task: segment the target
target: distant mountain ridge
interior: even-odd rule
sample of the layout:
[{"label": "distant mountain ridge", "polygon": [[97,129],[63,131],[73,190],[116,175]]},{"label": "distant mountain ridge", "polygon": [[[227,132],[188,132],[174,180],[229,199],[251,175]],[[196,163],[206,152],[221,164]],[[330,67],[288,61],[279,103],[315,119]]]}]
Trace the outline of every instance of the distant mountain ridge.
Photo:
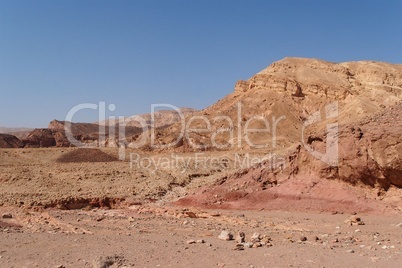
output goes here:
[{"label": "distant mountain ridge", "polygon": [[0,133],[7,133],[18,132],[27,131],[31,131],[35,128],[28,128],[24,127],[16,128],[4,127],[0,126]]},{"label": "distant mountain ridge", "polygon": [[[160,110],[153,113],[149,113],[137,115],[130,116],[125,118],[125,126],[143,127],[140,122],[144,122],[146,127],[150,127],[152,123],[154,127],[159,128],[167,126],[181,121],[181,115],[185,117],[185,116],[193,114],[199,111],[192,108],[183,107],[185,108],[180,108],[176,111],[177,110]],[[110,121],[108,120],[103,120],[105,121],[95,122],[95,124],[104,125],[109,125]],[[124,123],[117,120],[111,125],[120,124]],[[153,118],[154,122],[152,122]]]},{"label": "distant mountain ridge", "polygon": [[0,133],[13,135],[17,137],[18,139],[22,139],[28,136],[28,134],[35,128],[28,128],[24,127],[18,128],[0,127]]}]

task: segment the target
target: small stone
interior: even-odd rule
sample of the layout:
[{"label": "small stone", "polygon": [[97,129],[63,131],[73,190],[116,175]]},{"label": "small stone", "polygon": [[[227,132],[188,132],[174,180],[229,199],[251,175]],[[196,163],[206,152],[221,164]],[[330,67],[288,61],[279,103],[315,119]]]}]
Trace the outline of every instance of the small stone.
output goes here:
[{"label": "small stone", "polygon": [[244,247],[248,248],[252,248],[253,244],[252,242],[246,242],[248,243],[244,243]]},{"label": "small stone", "polygon": [[111,256],[106,256],[108,257],[103,256],[99,256],[95,258],[93,262],[93,267],[96,268],[106,268],[112,266],[116,260],[116,258]]},{"label": "small stone", "polygon": [[232,250],[244,250],[244,245],[240,243],[239,243],[237,244],[236,244],[235,248]]},{"label": "small stone", "polygon": [[383,248],[381,249],[388,249],[389,247],[385,245],[381,247]]},{"label": "small stone", "polygon": [[303,236],[300,236],[299,239],[299,241],[303,241],[301,242],[307,241],[307,237]]},{"label": "small stone", "polygon": [[398,224],[397,223],[396,227],[402,227],[402,222]]},{"label": "small stone", "polygon": [[255,248],[261,247],[263,245],[259,242],[255,242],[257,243],[254,243],[252,247]]},{"label": "small stone", "polygon": [[196,240],[197,245],[198,244],[202,244],[206,242],[202,239],[198,240]]},{"label": "small stone", "polygon": [[348,219],[349,220],[345,220],[344,223],[351,226],[352,224],[352,222]]},{"label": "small stone", "polygon": [[361,218],[357,216],[353,215],[355,216],[351,216],[350,219],[352,222],[360,222],[361,220]]},{"label": "small stone", "polygon": [[261,240],[260,242],[268,243],[272,240],[270,236],[266,235],[264,235],[264,236]]},{"label": "small stone", "polygon": [[223,230],[218,237],[218,239],[224,240],[227,241],[233,240],[233,234],[232,234],[228,231],[227,230]]},{"label": "small stone", "polygon": [[242,232],[238,232],[238,233],[235,240],[236,240],[237,243],[244,243],[245,241],[245,234]]},{"label": "small stone", "polygon": [[255,243],[256,242],[260,242],[262,238],[262,236],[258,233],[254,233],[251,238],[251,240],[250,238],[251,242]]},{"label": "small stone", "polygon": [[194,244],[197,242],[194,240],[189,240],[185,243],[190,244]]},{"label": "small stone", "polygon": [[2,219],[12,219],[13,217],[11,213],[6,213],[2,215]]},{"label": "small stone", "polygon": [[361,233],[361,230],[359,229],[357,229],[353,232],[357,233]]},{"label": "small stone", "polygon": [[351,249],[346,251],[348,253],[355,253],[355,251]]},{"label": "small stone", "polygon": [[321,237],[322,239],[330,237],[329,236],[329,234],[321,234]]}]

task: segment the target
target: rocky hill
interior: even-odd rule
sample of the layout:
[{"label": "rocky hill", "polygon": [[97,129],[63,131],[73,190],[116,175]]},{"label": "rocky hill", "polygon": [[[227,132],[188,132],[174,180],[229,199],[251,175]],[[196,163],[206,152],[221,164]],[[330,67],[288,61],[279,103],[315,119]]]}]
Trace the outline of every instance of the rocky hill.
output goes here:
[{"label": "rocky hill", "polygon": [[[317,111],[323,111],[327,105],[336,102],[337,108],[337,121],[339,125],[351,124],[369,115],[377,113],[399,103],[402,98],[402,65],[389,64],[380,62],[369,61],[338,63],[332,63],[314,59],[294,58],[286,58],[272,64],[249,79],[237,81],[233,92],[213,105],[195,114],[206,118],[211,122],[210,131],[190,133],[187,140],[182,143],[191,142],[198,145],[202,144],[211,149],[217,149],[211,142],[212,134],[219,145],[227,144],[226,149],[249,149],[250,143],[246,142],[244,130],[246,124],[253,128],[267,128],[265,123],[256,117],[267,119],[271,131],[264,133],[249,133],[248,138],[252,144],[262,144],[272,147],[273,127],[275,125],[276,148],[285,148],[302,140],[302,128],[307,119]],[[175,140],[179,136],[182,125],[177,124],[158,132],[158,144],[165,144]],[[305,131],[325,129],[327,120],[323,118],[313,125],[309,126]],[[205,120],[192,120],[187,128],[206,128]],[[222,116],[226,116],[231,120],[225,120]],[[231,131],[222,131],[228,127]]]},{"label": "rocky hill", "polygon": [[[76,145],[83,146],[117,147],[120,139],[119,136],[119,125],[115,125],[113,129],[108,126],[102,127],[104,132],[104,137],[100,140],[100,125],[88,123],[74,123],[63,121],[54,120],[49,123],[48,128],[42,129],[34,129],[23,141],[24,147],[32,148],[63,147],[78,146]],[[132,137],[141,133],[141,129],[133,126],[125,126],[124,131],[127,137]],[[69,139],[65,129],[68,129],[71,137],[74,139],[73,144],[71,138]],[[66,124],[68,128],[65,128]],[[75,141],[78,144],[74,144]]]},{"label": "rocky hill", "polygon": [[[402,212],[402,119],[402,66],[371,61],[332,63],[314,59],[286,58],[269,66],[249,79],[237,82],[232,93],[202,111],[189,111],[182,119],[170,112],[161,112],[154,117],[162,123],[155,123],[156,128],[144,132],[137,126],[125,126],[127,147],[136,147],[137,141],[146,141],[138,150],[127,149],[127,152],[135,152],[146,167],[139,162],[135,171],[141,180],[140,185],[121,174],[124,197],[127,188],[123,184],[128,181],[135,184],[139,196],[156,200],[162,198],[186,206],[202,206],[212,208],[267,209],[291,209],[334,211],[360,211],[377,210],[380,202],[383,209],[391,208]],[[72,146],[66,136],[65,127],[69,122],[53,120],[47,129],[36,129],[20,143],[15,137],[0,137],[0,147],[61,147]],[[74,138],[85,145],[104,147],[116,147],[122,145],[118,132],[122,124],[101,124],[72,123],[70,128]],[[116,149],[101,149],[115,154],[110,159],[97,149],[93,151],[68,149],[64,159],[61,151],[55,150],[61,162],[97,160],[112,162],[119,171],[122,166],[128,164],[116,161]],[[104,127],[106,133],[104,141],[99,140],[99,127]],[[206,158],[207,162],[197,162],[194,152]],[[149,127],[151,115],[143,118]],[[87,194],[93,194],[93,186],[87,188]],[[6,157],[4,161],[15,162],[15,159]],[[114,172],[105,171],[104,179]],[[35,156],[36,150],[26,150]],[[77,196],[81,196],[83,192],[77,190]],[[44,154],[48,150],[37,150]]]},{"label": "rocky hill", "polygon": [[0,127],[0,133],[8,134],[13,135],[20,139],[26,138],[28,135],[33,129],[31,128],[14,128]]},{"label": "rocky hill", "polygon": [[0,134],[0,148],[19,148],[23,147],[23,144],[16,136],[8,134]]},{"label": "rocky hill", "polygon": [[[156,128],[162,128],[173,124],[181,121],[181,116],[186,116],[194,114],[198,111],[191,108],[180,108],[178,111],[174,110],[160,110],[153,113],[149,113],[145,114],[135,115],[125,118],[125,125],[128,126],[136,127],[140,128],[145,127],[149,128],[152,126]],[[108,126],[118,124],[123,124],[123,122],[117,120],[113,123],[108,120],[97,122],[96,124]],[[142,126],[140,122],[145,123]]]},{"label": "rocky hill", "polygon": [[[271,155],[271,159],[256,164],[251,168],[242,169],[232,175],[224,177],[215,185],[202,188],[198,193],[180,200],[179,204],[214,207],[239,208],[250,208],[283,206],[283,198],[291,205],[293,200],[310,200],[306,204],[306,209],[313,206],[311,200],[332,200],[336,203],[342,200],[355,203],[358,193],[337,182],[346,182],[350,185],[379,189],[374,198],[383,198],[386,192],[402,186],[402,65],[398,65],[369,61],[338,63],[331,63],[313,59],[286,58],[271,65],[246,81],[237,81],[234,92],[198,114],[212,120],[220,116],[239,120],[233,125],[216,124],[211,127],[212,131],[191,136],[191,142],[206,145],[212,150],[220,149],[209,141],[218,136],[219,129],[226,128],[235,131],[221,135],[218,141],[222,144],[229,141],[228,149],[241,154],[263,151]],[[253,118],[268,118],[268,131],[261,133],[247,133],[243,131],[246,124]],[[171,126],[160,133],[160,142],[172,141],[180,126]],[[265,128],[262,120],[254,120],[254,127]],[[200,120],[192,128],[205,128],[205,124]],[[400,198],[395,197],[396,203],[402,204]],[[258,149],[255,144],[268,145]],[[278,124],[272,123],[282,117]],[[240,102],[241,112],[237,109]],[[190,150],[195,147],[187,146]]]}]

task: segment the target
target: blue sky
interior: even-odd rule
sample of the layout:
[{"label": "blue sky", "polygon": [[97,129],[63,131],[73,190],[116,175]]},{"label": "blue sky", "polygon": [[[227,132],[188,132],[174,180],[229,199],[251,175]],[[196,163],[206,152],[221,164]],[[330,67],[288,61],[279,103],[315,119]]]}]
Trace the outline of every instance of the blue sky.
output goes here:
[{"label": "blue sky", "polygon": [[[402,63],[402,1],[324,1],[269,1],[189,0],[107,1],[98,0],[40,1],[0,0],[0,126],[17,127],[45,127],[53,119],[63,120],[70,109],[79,103],[97,103],[101,101],[115,104],[117,108],[111,115],[130,115],[149,112],[151,103],[167,103],[180,107],[205,108],[231,92],[237,79],[246,79],[270,64],[287,56],[309,57],[332,61],[378,60],[394,63]],[[90,110],[80,111],[73,120],[91,122],[98,120],[96,112]]]}]

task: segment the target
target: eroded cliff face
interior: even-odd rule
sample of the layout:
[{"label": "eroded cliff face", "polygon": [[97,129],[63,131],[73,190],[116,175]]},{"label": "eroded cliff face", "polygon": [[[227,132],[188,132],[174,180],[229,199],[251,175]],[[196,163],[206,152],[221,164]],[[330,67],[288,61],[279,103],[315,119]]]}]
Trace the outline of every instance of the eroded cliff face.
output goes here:
[{"label": "eroded cliff face", "polygon": [[260,163],[250,168],[243,169],[223,178],[213,185],[206,186],[193,194],[179,200],[176,204],[188,206],[198,206],[212,208],[249,209],[285,209],[332,210],[353,211],[357,208],[362,211],[378,209],[372,204],[376,200],[384,200],[386,205],[398,211],[402,211],[402,198],[400,192],[402,188],[402,102],[380,112],[366,117],[352,124],[339,125],[337,137],[338,141],[338,149],[336,153],[337,164],[331,165],[313,155],[308,148],[325,154],[327,147],[327,134],[321,130],[311,132],[304,143],[296,144],[279,153],[282,158],[281,163],[271,159]]},{"label": "eroded cliff face", "polygon": [[[339,63],[332,63],[314,59],[292,58],[287,58],[274,63],[247,80],[241,80],[236,83],[234,92],[204,110],[194,114],[189,118],[197,116],[204,118],[196,120],[186,119],[186,128],[203,129],[207,127],[206,121],[212,123],[208,127],[208,131],[188,134],[183,144],[192,144],[201,145],[209,150],[217,149],[212,140],[213,137],[215,144],[227,145],[224,150],[241,150],[252,149],[249,143],[245,141],[246,135],[245,130],[246,126],[254,128],[266,128],[267,123],[257,118],[266,118],[270,129],[265,133],[251,133],[246,137],[254,144],[263,144],[268,145],[266,149],[272,150],[272,140],[276,139],[278,147],[286,148],[302,140],[303,127],[308,119],[317,112],[321,111],[320,120],[307,128],[307,132],[326,128],[327,121],[325,110],[327,106],[335,103],[337,107],[336,116],[337,123],[341,125],[352,124],[370,115],[378,113],[400,102],[402,98],[402,65],[368,61]],[[157,131],[155,142],[160,145],[172,143],[181,133],[183,124],[178,123]],[[230,118],[224,121],[223,117]],[[225,128],[231,131],[223,131]],[[149,137],[151,133],[145,133]]]},{"label": "eroded cliff face", "polygon": [[[402,103],[390,107],[378,113],[371,115],[351,124],[340,125],[337,136],[338,140],[337,165],[332,167],[312,156],[310,152],[302,149],[298,156],[297,165],[300,171],[305,173],[318,174],[321,178],[338,179],[355,184],[363,184],[381,188],[387,190],[391,185],[399,187],[402,187],[402,119]],[[327,134],[321,130],[312,135],[316,138],[311,143],[312,147],[325,153]]]},{"label": "eroded cliff face", "polygon": [[[241,80],[236,83],[234,92],[205,110],[203,114],[212,118],[218,114],[234,117],[236,113],[234,108],[238,103],[242,104],[244,121],[256,115],[273,118],[285,117],[277,126],[275,136],[271,133],[255,137],[258,141],[269,142],[272,138],[276,138],[276,147],[265,149],[284,159],[278,166],[267,161],[224,177],[217,184],[203,188],[195,194],[179,200],[178,204],[228,208],[258,208],[279,209],[288,206],[304,204],[308,208],[335,208],[354,204],[367,209],[371,200],[382,198],[392,200],[392,206],[402,208],[402,197],[389,189],[402,189],[402,65],[398,65],[369,61],[338,63],[331,63],[313,59],[287,58],[271,65],[247,80]],[[333,148],[336,162],[330,163],[321,157]],[[239,150],[248,152],[250,148],[242,148]],[[372,189],[367,192],[361,189]]]},{"label": "eroded cliff face", "polygon": [[389,64],[380,62],[369,61],[336,63],[332,63],[314,59],[294,58],[286,58],[282,60],[274,63],[251,78],[245,81],[241,80],[235,85],[235,91],[240,92],[246,92],[253,89],[269,89],[281,92],[291,92],[295,94],[299,87],[304,94],[316,95],[320,97],[327,97],[332,99],[343,100],[349,95],[363,95],[367,93],[371,95],[379,90],[386,91],[397,97],[401,98],[402,80],[402,66]]}]

